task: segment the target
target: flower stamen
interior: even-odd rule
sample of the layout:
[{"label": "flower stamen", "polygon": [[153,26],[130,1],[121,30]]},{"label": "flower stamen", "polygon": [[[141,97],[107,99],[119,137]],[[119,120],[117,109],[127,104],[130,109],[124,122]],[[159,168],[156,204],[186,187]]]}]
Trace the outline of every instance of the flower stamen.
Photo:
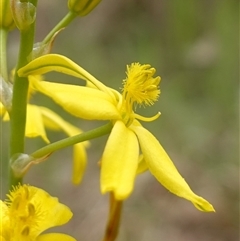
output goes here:
[{"label": "flower stamen", "polygon": [[160,92],[159,85],[161,78],[158,76],[154,78],[153,75],[155,74],[156,70],[149,65],[148,64],[142,65],[138,63],[134,63],[127,67],[127,78],[123,82],[123,96],[124,100],[125,108],[128,113],[131,113],[133,108],[134,104],[138,105],[149,106],[154,104],[158,99]]},{"label": "flower stamen", "polygon": [[122,87],[123,95],[122,93],[123,98],[121,104],[122,118],[126,126],[130,126],[135,118],[141,120],[149,122],[157,119],[161,115],[158,113],[154,116],[149,118],[139,115],[134,112],[138,105],[147,106],[151,106],[157,101],[160,94],[159,84],[161,79],[159,76],[153,77],[156,71],[156,70],[149,65],[150,64],[141,65],[138,63],[133,63],[127,66],[127,78],[123,82],[123,89]]},{"label": "flower stamen", "polygon": [[138,114],[134,113],[134,117],[139,120],[145,121],[146,122],[150,122],[156,120],[161,114],[159,111],[157,114],[151,117],[145,117]]}]

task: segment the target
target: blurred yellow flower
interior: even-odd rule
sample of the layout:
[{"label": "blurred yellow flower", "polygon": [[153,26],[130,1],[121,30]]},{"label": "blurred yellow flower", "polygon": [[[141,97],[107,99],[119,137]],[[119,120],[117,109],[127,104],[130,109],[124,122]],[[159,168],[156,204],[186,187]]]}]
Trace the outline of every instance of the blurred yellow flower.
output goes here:
[{"label": "blurred yellow flower", "polygon": [[[40,136],[46,143],[50,143],[50,142],[46,134],[45,128],[55,131],[62,131],[69,136],[73,136],[82,133],[82,130],[74,126],[66,121],[61,117],[51,110],[45,107],[31,104],[27,104],[27,112],[26,123],[25,136],[31,138]],[[72,180],[74,184],[78,184],[81,182],[86,167],[87,159],[86,148],[89,144],[89,142],[79,143],[74,145],[73,166],[73,171]],[[32,95],[35,91],[34,89],[33,82],[40,81],[40,76],[29,76],[29,84],[30,82],[29,88],[28,99],[30,99]],[[0,101],[0,113],[3,117],[3,120],[8,121],[10,116]],[[56,91],[54,89],[53,93]]]},{"label": "blurred yellow flower", "polygon": [[[157,139],[146,129],[140,124],[138,120],[147,121],[152,121],[159,117],[160,113],[150,118],[143,117],[133,112],[137,105],[151,105],[157,100],[160,93],[159,87],[160,77],[153,77],[156,70],[149,65],[142,65],[135,63],[127,67],[127,78],[123,82],[123,93],[121,94],[115,90],[107,87],[82,68],[69,59],[63,56],[54,54],[46,55],[34,60],[18,71],[19,76],[26,76],[43,74],[52,71],[56,71],[71,75],[85,80],[96,88],[93,88],[59,84],[42,81],[36,82],[35,88],[39,91],[49,96],[66,110],[75,115],[81,118],[89,119],[110,120],[113,124],[113,128],[108,139],[101,161],[101,189],[102,193],[113,192],[116,199],[121,200],[126,199],[132,192],[134,185],[136,174],[142,172],[141,168],[147,166],[149,170],[164,187],[173,193],[192,202],[197,209],[208,212],[214,211],[213,206],[207,201],[194,193],[179,172]],[[139,158],[140,151],[139,145],[144,158]]]},{"label": "blurred yellow flower", "polygon": [[4,201],[0,200],[0,241],[48,241],[52,240],[65,241],[77,241],[72,237],[65,234],[58,233],[40,234],[44,231],[52,227],[63,225],[71,219],[72,213],[68,207],[58,202],[57,198],[52,197],[45,191],[36,187],[23,184],[16,187],[12,190],[8,196],[8,200]]}]

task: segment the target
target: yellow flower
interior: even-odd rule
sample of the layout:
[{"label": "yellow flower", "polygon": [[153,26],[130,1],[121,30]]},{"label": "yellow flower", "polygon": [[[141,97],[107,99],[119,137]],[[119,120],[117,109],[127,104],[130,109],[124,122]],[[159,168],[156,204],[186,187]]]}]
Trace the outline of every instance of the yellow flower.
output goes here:
[{"label": "yellow flower", "polygon": [[[45,128],[55,131],[62,131],[69,136],[73,136],[82,133],[82,130],[74,126],[63,119],[58,115],[56,113],[45,107],[29,104],[27,104],[27,112],[26,123],[25,136],[31,138],[40,136],[46,143],[50,143],[50,142],[46,134]],[[74,184],[78,184],[81,182],[86,166],[87,160],[86,147],[90,144],[87,142],[82,143],[74,144],[73,167],[73,171],[72,180]],[[34,89],[33,83],[41,80],[39,76],[35,77],[30,75],[29,80],[30,83],[29,88],[29,94],[28,99],[30,99],[35,90]],[[0,115],[2,115],[4,120],[7,121],[9,120],[9,116],[1,102],[0,103]]]},{"label": "yellow flower", "polygon": [[[52,54],[46,55],[34,60],[18,71],[19,76],[25,76],[45,73],[53,70],[74,76],[90,82],[95,88],[55,84],[47,82],[38,82],[36,88],[40,91],[45,93],[69,112],[76,115],[81,118],[89,119],[110,120],[113,124],[113,128],[108,139],[101,161],[101,178],[100,183],[102,193],[113,192],[116,199],[121,200],[126,199],[132,192],[134,185],[136,174],[141,172],[141,167],[147,165],[148,169],[163,186],[171,192],[192,202],[197,209],[208,212],[214,211],[213,206],[207,201],[194,193],[184,179],[180,174],[163,148],[156,138],[146,129],[140,124],[138,120],[147,121],[153,121],[161,114],[159,113],[149,119],[139,115],[134,112],[134,108],[138,105],[151,105],[157,100],[160,93],[159,87],[160,77],[153,77],[156,70],[149,65],[141,65],[137,63],[128,66],[127,73],[127,77],[124,81],[123,92],[122,94],[104,85],[86,71],[66,57],[59,55]],[[58,85],[60,90],[53,94],[56,85]],[[139,158],[140,149],[144,158]],[[145,165],[141,164],[145,161]]]},{"label": "yellow flower", "polygon": [[36,187],[27,185],[19,185],[13,189],[8,196],[9,200],[3,202],[0,199],[0,241],[48,241],[52,240],[65,241],[77,241],[72,237],[65,234],[58,233],[40,234],[44,231],[52,227],[63,225],[71,219],[72,213],[68,207],[58,202],[57,198],[52,197],[45,191]]}]

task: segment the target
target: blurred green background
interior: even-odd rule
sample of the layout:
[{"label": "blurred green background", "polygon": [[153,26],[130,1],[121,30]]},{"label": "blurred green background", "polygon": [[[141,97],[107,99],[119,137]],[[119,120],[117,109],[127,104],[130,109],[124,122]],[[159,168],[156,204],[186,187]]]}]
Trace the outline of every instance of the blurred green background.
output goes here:
[{"label": "blurred green background", "polygon": [[[159,0],[137,0],[121,1],[103,0],[97,8],[86,17],[77,19],[57,37],[52,52],[66,55],[83,67],[104,83],[119,90],[125,77],[126,64],[133,62],[148,63],[157,69],[157,74],[162,77],[160,99],[153,107],[137,109],[139,114],[153,115],[159,110],[162,114],[159,119],[150,123],[143,123],[159,140],[193,190],[215,205],[216,213],[203,213],[196,210],[192,204],[169,193],[147,172],[137,178],[135,189],[130,198],[125,202],[118,241],[239,241],[239,136],[238,123],[239,33],[239,2],[235,0],[186,0],[182,1],[174,0],[169,1]],[[32,168],[25,178],[25,182],[43,188],[69,206],[75,215],[67,225],[53,230],[69,233],[79,240],[90,241],[98,241],[102,238],[107,217],[108,205],[108,197],[100,195],[99,186],[99,170],[97,164],[100,158],[106,141],[106,136],[93,141],[88,151],[89,157],[87,170],[82,184],[78,186],[71,185],[71,165],[72,149],[68,148],[53,154],[46,162]],[[41,41],[50,30],[67,13],[67,1],[39,1],[36,42]],[[72,117],[46,97],[36,93],[32,102],[50,107],[83,130],[89,130],[102,124],[101,122],[89,122]],[[9,37],[9,67],[14,68],[18,49],[18,31],[13,31]],[[9,125],[1,122],[2,128],[2,143],[1,158],[6,159],[8,155]],[[84,83],[79,80],[58,74],[51,74],[46,78],[56,81],[78,84]],[[43,140],[37,139],[27,139],[27,149],[28,153],[44,145]],[[62,133],[49,132],[50,140],[55,141],[65,137]],[[2,175],[2,184],[6,179],[6,174]]]}]

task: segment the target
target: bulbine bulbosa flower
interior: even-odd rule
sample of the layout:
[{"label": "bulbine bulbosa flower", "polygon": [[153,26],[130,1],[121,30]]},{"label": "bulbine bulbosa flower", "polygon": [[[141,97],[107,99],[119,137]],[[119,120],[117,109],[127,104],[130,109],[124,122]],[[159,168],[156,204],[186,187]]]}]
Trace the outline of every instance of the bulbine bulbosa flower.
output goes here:
[{"label": "bulbine bulbosa flower", "polygon": [[[95,88],[53,83],[43,81],[36,82],[35,89],[46,94],[72,114],[84,119],[111,120],[113,127],[106,144],[101,161],[101,171],[100,184],[102,193],[112,192],[117,200],[123,200],[129,197],[134,187],[136,175],[139,171],[139,166],[144,166],[143,161],[152,174],[164,187],[177,196],[184,198],[192,202],[197,209],[208,212],[214,211],[213,206],[207,201],[193,192],[185,180],[180,174],[168,155],[159,142],[148,130],[143,127],[139,121],[152,121],[158,118],[160,113],[150,118],[144,117],[135,113],[136,107],[140,105],[151,105],[158,100],[160,92],[159,85],[160,81],[160,77],[153,77],[155,73],[155,69],[148,64],[142,65],[138,63],[133,63],[127,67],[127,77],[123,82],[122,94],[117,91],[106,86],[82,68],[69,59],[61,55],[49,54],[34,60],[18,71],[19,76],[23,76],[40,75],[52,71],[56,71],[71,75],[85,80]],[[142,152],[143,158],[139,158]]]},{"label": "bulbine bulbosa flower", "polygon": [[63,204],[59,203],[58,199],[49,195],[48,193],[41,189],[33,186],[23,184],[15,187],[8,196],[8,200],[4,201],[0,200],[0,237],[1,241],[48,241],[52,240],[67,241],[75,241],[77,240],[67,234],[56,233],[40,234],[44,231],[52,227],[63,225],[71,219],[72,213],[68,207]]}]

